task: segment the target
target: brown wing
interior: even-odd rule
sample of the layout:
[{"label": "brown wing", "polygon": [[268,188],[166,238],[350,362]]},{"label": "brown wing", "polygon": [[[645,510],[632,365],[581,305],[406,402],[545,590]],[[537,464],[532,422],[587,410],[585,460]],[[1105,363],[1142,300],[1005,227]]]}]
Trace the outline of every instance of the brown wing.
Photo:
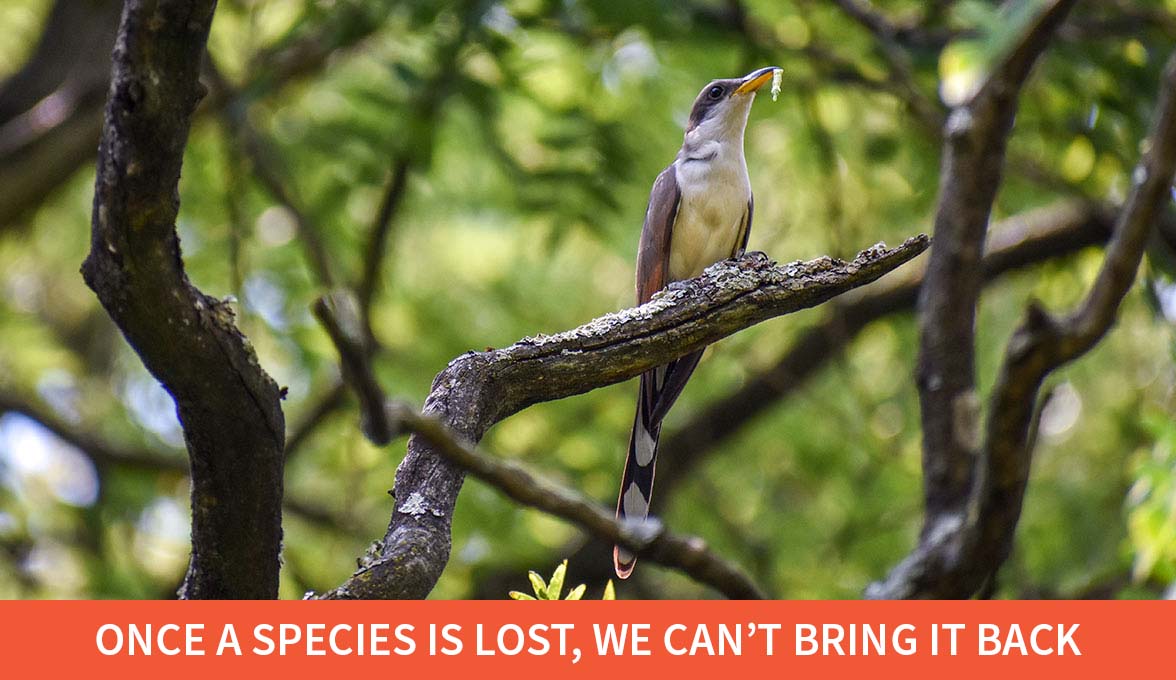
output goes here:
[{"label": "brown wing", "polygon": [[[660,432],[660,417],[652,418],[654,412],[668,410],[669,403],[662,398],[668,380],[677,375],[672,386],[673,397],[677,396],[701,355],[700,351],[642,374],[637,408],[629,444],[617,507],[617,518],[640,520],[647,517],[652,493],[657,445]],[[636,285],[638,304],[642,304],[667,285],[671,237],[680,202],[680,190],[677,184],[675,168],[671,165],[660,173],[653,185],[638,250]],[[618,546],[614,548],[614,567],[619,578],[628,578],[636,562],[636,557]],[[675,366],[681,366],[684,370],[674,371]]]},{"label": "brown wing", "polygon": [[670,165],[658,175],[651,192],[638,250],[636,281],[637,303],[643,304],[668,284],[669,253],[673,226],[678,211],[681,195],[674,166]]},{"label": "brown wing", "polygon": [[749,240],[754,210],[754,196],[750,196],[748,202],[747,210],[742,225],[738,249],[734,255],[736,257],[742,256],[746,251]]}]

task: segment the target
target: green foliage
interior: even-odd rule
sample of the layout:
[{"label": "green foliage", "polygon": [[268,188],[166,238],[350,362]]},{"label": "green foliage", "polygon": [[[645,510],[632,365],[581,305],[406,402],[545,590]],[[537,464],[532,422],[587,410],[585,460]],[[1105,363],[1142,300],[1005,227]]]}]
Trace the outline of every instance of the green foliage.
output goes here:
[{"label": "green foliage", "polygon": [[[555,570],[549,582],[545,582],[541,576],[535,571],[529,571],[528,576],[534,595],[529,594],[518,591],[510,591],[509,596],[515,600],[560,600],[569,561],[565,559]],[[564,600],[581,600],[587,589],[587,585],[581,584],[570,590]],[[610,578],[606,583],[601,600],[616,600],[615,591],[612,580]]]},{"label": "green foliage", "polygon": [[[412,164],[370,317],[381,346],[375,368],[393,396],[421,404],[437,372],[462,352],[563,330],[632,303],[636,244],[652,179],[675,156],[691,101],[705,82],[775,63],[786,71],[781,99],[759,98],[752,111],[745,146],[757,206],[750,246],[782,261],[836,254],[930,230],[939,169],[939,138],[895,92],[887,59],[874,37],[827,2],[747,0],[748,36],[722,14],[732,3],[514,0],[493,3],[369,0],[221,0],[210,45],[212,59],[241,90],[240,110],[269,141],[294,199],[320,230],[341,284],[358,279],[390,171],[401,158]],[[88,246],[94,166],[88,161],[13,227],[0,230],[0,394],[20,394],[75,430],[121,450],[144,450],[174,464],[170,470],[91,464],[79,450],[15,412],[0,413],[0,597],[169,597],[184,574],[189,516],[182,436],[171,401],[144,370],[76,273]],[[718,445],[665,502],[664,519],[676,532],[697,534],[780,597],[854,597],[904,555],[916,538],[921,518],[919,411],[913,378],[918,333],[908,313],[874,322],[818,374]],[[1094,352],[1052,379],[1060,399],[1046,411],[1018,541],[998,595],[1081,594],[1098,579],[1135,574],[1137,594],[1152,595],[1176,578],[1173,530],[1173,332],[1163,298],[1131,294],[1111,335]],[[211,296],[239,298],[239,321],[265,368],[290,392],[283,406],[293,433],[338,381],[337,355],[307,309],[323,288],[311,272],[291,214],[259,184],[243,148],[214,115],[201,113],[193,128],[180,186],[182,252],[191,281]],[[1072,196],[1115,202],[1125,197],[1154,102],[1159,71],[1176,38],[1162,22],[1118,23],[1123,6],[1176,13],[1172,2],[1078,3],[1079,26],[1050,47],[1021,100],[995,220]],[[388,523],[391,488],[404,441],[377,450],[363,439],[351,397],[293,452],[287,464],[282,597],[338,586]],[[526,410],[491,429],[484,444],[610,505],[614,502],[636,387],[621,385]],[[470,482],[456,504],[452,558],[434,597],[500,597],[505,578],[569,553],[576,530]],[[1028,1],[1003,14],[990,2],[931,3],[897,0],[873,5],[900,23],[918,23],[931,6],[952,5],[929,26],[960,35],[944,52],[925,44],[906,50],[912,87],[938,111],[945,82],[965,86],[1022,27]],[[979,315],[977,376],[985,393],[1012,329],[1030,296],[1061,310],[1080,299],[1101,259],[1095,249],[1004,277],[987,289]],[[765,373],[824,312],[816,309],[764,324],[712,347],[663,428],[663,441],[707,407]],[[51,0],[0,2],[0,79],[15,71],[32,46]],[[667,570],[643,563],[634,579],[641,593],[689,599],[713,594]],[[535,595],[565,595],[561,568]],[[676,463],[669,449],[658,460],[662,472]],[[1041,182],[1034,168],[1052,173],[1061,182]]]},{"label": "green foliage", "polygon": [[1128,494],[1128,529],[1133,557],[1132,577],[1137,581],[1153,580],[1166,584],[1176,582],[1176,425],[1169,417],[1154,418],[1149,427],[1157,438],[1149,450],[1138,451],[1132,461],[1133,483]]}]

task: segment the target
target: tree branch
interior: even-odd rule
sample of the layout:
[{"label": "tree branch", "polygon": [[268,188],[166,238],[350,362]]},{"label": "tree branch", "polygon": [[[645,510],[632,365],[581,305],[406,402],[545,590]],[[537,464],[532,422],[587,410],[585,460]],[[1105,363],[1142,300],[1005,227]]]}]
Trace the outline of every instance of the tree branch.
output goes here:
[{"label": "tree branch", "polygon": [[405,405],[393,406],[395,417],[424,439],[441,455],[467,472],[496,488],[512,500],[567,520],[601,540],[626,547],[636,554],[664,566],[676,569],[733,599],[765,599],[765,595],[742,570],[717,556],[697,537],[679,537],[666,530],[660,522],[654,521],[646,524],[618,522],[610,510],[574,491],[534,476],[522,466],[491,457],[463,444],[436,418],[415,413]]},{"label": "tree branch", "polygon": [[[437,376],[423,412],[438,419],[464,441],[476,443],[491,425],[534,403],[562,398],[618,382],[765,320],[819,304],[841,293],[875,280],[913,258],[928,246],[928,238],[920,235],[891,250],[877,245],[848,263],[826,258],[778,267],[760,252],[711,266],[701,277],[676,285],[641,307],[606,315],[579,328],[556,335],[527,338],[505,349],[463,354]],[[340,587],[324,595],[330,598],[425,598],[449,559],[451,515],[465,475],[421,435],[409,439],[407,455],[397,471],[395,489],[396,507],[377,557]]]},{"label": "tree branch", "polygon": [[[670,453],[659,466],[657,483],[660,491],[653,501],[655,513],[669,504],[677,489],[711,456],[724,453],[721,447],[731,437],[802,389],[807,382],[848,347],[866,326],[881,318],[913,310],[925,270],[925,262],[920,259],[887,277],[846,294],[826,306],[826,317],[816,325],[802,331],[775,363],[768,367],[751,371],[755,374],[737,390],[712,400],[663,438],[661,449]],[[1007,218],[993,228],[983,263],[986,284],[1011,271],[1062,257],[1105,242],[1111,234],[1117,211],[1107,206],[1079,201],[1065,201]],[[602,582],[611,575],[611,563],[607,557],[612,545],[594,539],[586,542],[579,540],[559,551],[581,566],[585,580]],[[498,592],[507,588],[494,586],[517,576],[514,569],[509,574],[495,574],[479,592]],[[1162,237],[1176,244],[1176,220],[1168,219],[1159,224]]]},{"label": "tree branch", "polygon": [[204,72],[210,84],[213,97],[230,102],[220,110],[221,119],[231,132],[230,138],[235,138],[240,144],[252,166],[253,172],[266,192],[289,212],[293,218],[300,242],[306,255],[307,263],[319,284],[326,289],[334,288],[335,280],[331,258],[323,241],[322,229],[312,222],[304,208],[287,187],[287,173],[277,151],[266,137],[251,124],[247,117],[245,103],[209,57],[205,63]]},{"label": "tree branch", "polygon": [[110,69],[110,50],[119,21],[122,3],[115,0],[56,0],[50,11],[35,49],[23,66],[0,85],[0,232],[10,226],[14,218],[41,200],[46,182],[52,187],[63,181],[85,160],[93,157],[102,122],[102,110]]},{"label": "tree branch", "polygon": [[193,553],[181,595],[190,598],[273,598],[277,595],[280,544],[284,422],[278,387],[260,367],[252,349],[233,324],[231,308],[193,288],[184,271],[174,222],[178,212],[177,185],[193,112],[204,92],[197,79],[216,0],[127,0],[114,53],[112,79],[100,149],[95,191],[91,251],[82,268],[86,281],[150,371],[173,396],[184,431],[192,468]]},{"label": "tree branch", "polygon": [[395,162],[370,232],[369,239],[364,255],[362,276],[356,286],[356,293],[361,311],[365,320],[365,328],[370,329],[369,315],[371,306],[379,287],[383,266],[386,259],[385,252],[393,224],[405,197],[408,177],[411,165],[407,158],[401,158]]},{"label": "tree branch", "polygon": [[849,83],[868,90],[886,93],[900,101],[923,128],[938,131],[943,119],[940,104],[922,93],[904,73],[892,71],[887,78],[881,79],[868,74],[855,62],[842,56],[822,43],[812,39],[800,47],[785,44],[779,40],[771,28],[752,18],[739,0],[734,0],[718,8],[709,5],[689,3],[685,6],[691,15],[706,24],[722,27],[740,34],[747,42],[766,54],[793,53],[804,57],[814,71],[833,81]]},{"label": "tree branch", "polygon": [[897,23],[873,7],[872,3],[867,0],[831,0],[835,5],[848,17],[873,34],[881,41],[909,47],[928,48],[937,51],[946,45],[953,35],[947,30],[934,28],[914,23]]},{"label": "tree branch", "polygon": [[348,291],[338,291],[319,298],[312,304],[312,312],[327,332],[340,356],[340,363],[344,381],[355,393],[359,401],[361,431],[374,445],[385,446],[402,432],[401,426],[389,415],[386,396],[371,364],[371,352],[368,337],[357,301]]},{"label": "tree branch", "polygon": [[302,450],[304,445],[320,426],[325,423],[330,416],[340,409],[345,404],[346,390],[342,383],[336,383],[322,391],[322,395],[314,405],[308,408],[301,420],[292,427],[289,435],[286,439],[284,450],[287,465]]},{"label": "tree branch", "polygon": [[166,456],[148,449],[116,446],[93,434],[91,429],[74,426],[50,410],[32,400],[14,393],[0,392],[0,414],[11,412],[20,414],[38,423],[66,443],[84,453],[96,467],[121,466],[154,472],[176,472],[187,475],[187,465],[183,459],[172,456]]},{"label": "tree branch", "polygon": [[1147,153],[1136,170],[1134,188],[1119,216],[1101,268],[1092,287],[1076,311],[1058,319],[1031,302],[1024,319],[1009,341],[990,402],[984,446],[966,508],[958,515],[940,518],[937,530],[924,535],[915,551],[894,569],[885,582],[872,585],[866,595],[886,598],[920,596],[965,597],[976,591],[999,568],[1011,550],[1030,470],[1033,417],[1041,384],[1051,371],[1087,353],[1105,334],[1115,320],[1120,303],[1133,283],[1150,232],[1168,201],[1176,166],[1176,53],[1165,67],[1159,102]]},{"label": "tree branch", "polygon": [[[77,93],[103,87],[109,78],[110,50],[118,26],[121,4],[116,0],[92,0],[85,2],[70,0],[55,0],[46,19],[36,46],[27,60],[18,70],[0,84],[0,149],[15,141],[11,135],[19,129],[27,130],[35,125],[8,128],[7,124],[24,115],[40,103],[44,103],[64,85],[69,84],[68,92]],[[60,49],[68,40],[71,50]]]},{"label": "tree branch", "polygon": [[[828,313],[820,323],[803,331],[774,365],[759,371],[739,389],[707,405],[663,440],[662,449],[671,453],[658,475],[659,494],[654,503],[666,500],[677,485],[720,444],[797,390],[850,344],[864,328],[880,318],[913,309],[925,275],[926,263],[919,261],[893,275],[845,295],[827,307]],[[1104,206],[1077,201],[1067,201],[1012,217],[995,226],[982,263],[984,281],[989,283],[1007,272],[1060,257],[1106,241],[1114,224],[1116,211]],[[1176,236],[1176,224],[1168,224],[1169,230]]]},{"label": "tree branch", "polygon": [[939,102],[926,95],[919,88],[913,71],[911,54],[904,48],[913,46],[917,39],[920,46],[929,47],[938,52],[948,42],[948,33],[925,34],[914,27],[901,28],[861,0],[833,0],[846,16],[860,25],[873,35],[877,49],[885,62],[890,73],[891,89],[923,125],[936,130],[943,126],[943,109]]},{"label": "tree branch", "polygon": [[1033,64],[1072,6],[1074,0],[1056,0],[1034,18],[1014,47],[997,65],[971,101],[953,111],[944,129],[945,149],[938,205],[934,225],[935,243],[919,298],[920,344],[917,371],[923,434],[924,500],[927,520],[922,532],[931,532],[939,518],[958,513],[971,485],[971,473],[980,447],[979,401],[975,394],[974,339],[975,313],[983,278],[981,260],[990,212],[1001,178],[1006,144],[1015,115],[1018,94]]},{"label": "tree branch", "polygon": [[[100,82],[88,81],[82,88],[70,80],[43,99],[54,104],[53,111],[62,112],[60,104],[68,104],[62,118],[46,128],[45,119],[30,109],[11,121],[16,126],[0,128],[0,232],[10,227],[21,214],[41,203],[49,193],[75,173],[79,166],[93,158],[102,127],[102,114],[107,88],[109,67]],[[343,3],[325,16],[325,21],[306,22],[314,29],[300,32],[264,50],[253,59],[248,71],[256,77],[241,90],[240,96],[253,100],[279,89],[285,84],[322,68],[333,53],[353,46],[380,28],[387,17],[383,11],[374,11],[365,3]],[[100,58],[88,59],[89,63],[109,63],[110,39],[117,25],[120,2],[116,2]],[[198,115],[219,110],[235,101],[214,96],[206,100]],[[45,41],[56,52],[64,40],[77,47],[77,28],[64,39],[55,33]],[[60,4],[72,7],[93,4],[76,0],[61,0]],[[96,20],[87,24],[86,33],[96,26]],[[82,54],[71,48],[70,53]]]},{"label": "tree branch", "polygon": [[[189,476],[189,464],[180,453],[169,448],[159,451],[146,448],[120,445],[94,434],[97,428],[71,424],[44,406],[19,394],[0,391],[0,415],[10,412],[19,414],[36,422],[62,441],[78,450],[99,470],[106,468]],[[286,494],[283,499],[284,510],[299,518],[328,529],[342,531],[357,537],[361,529],[352,518],[328,510],[303,499],[293,498]]]}]

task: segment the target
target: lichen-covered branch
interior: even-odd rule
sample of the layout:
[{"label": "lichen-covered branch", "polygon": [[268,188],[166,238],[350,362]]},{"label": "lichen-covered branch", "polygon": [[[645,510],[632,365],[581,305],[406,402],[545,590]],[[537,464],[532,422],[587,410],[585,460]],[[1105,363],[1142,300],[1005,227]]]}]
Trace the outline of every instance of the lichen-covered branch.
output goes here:
[{"label": "lichen-covered branch", "polygon": [[[658,471],[659,494],[654,500],[655,505],[671,496],[673,488],[731,436],[802,388],[808,379],[837,357],[869,324],[886,316],[913,310],[926,268],[915,263],[894,275],[844,295],[826,307],[826,318],[801,333],[775,363],[755,372],[738,390],[715,400],[683,422],[663,439],[662,448],[674,453]],[[1080,201],[1065,201],[1010,217],[994,227],[982,262],[984,282],[993,281],[1009,271],[1065,256],[1108,240],[1117,214],[1112,207]],[[1166,226],[1176,244],[1176,221]]]},{"label": "lichen-covered branch", "polygon": [[95,187],[91,251],[81,270],[87,282],[143,362],[174,398],[192,466],[192,558],[180,595],[190,598],[273,598],[277,594],[280,546],[284,424],[278,385],[260,368],[253,350],[234,325],[230,307],[192,287],[184,271],[175,223],[178,211],[177,186],[192,115],[204,92],[198,77],[216,0],[127,0],[113,56],[112,82],[106,109]]},{"label": "lichen-covered branch", "polygon": [[[494,423],[535,403],[562,398],[621,381],[764,320],[811,307],[878,278],[920,254],[929,244],[926,236],[918,236],[893,249],[875,245],[849,263],[827,258],[778,266],[760,252],[711,266],[702,276],[674,286],[641,307],[608,314],[578,328],[557,335],[526,338],[505,349],[463,354],[437,376],[423,412],[436,418],[463,441],[475,444]],[[418,434],[410,438],[406,457],[397,471],[394,494],[396,506],[387,532],[376,553],[350,580],[324,596],[336,598],[423,598],[430,592],[449,558],[451,516],[465,472],[440,454],[427,439]]]},{"label": "lichen-covered branch", "polygon": [[[658,492],[652,506],[655,512],[671,503],[677,489],[707,460],[727,453],[723,443],[803,390],[808,381],[844,353],[863,330],[876,320],[913,311],[926,264],[919,259],[890,276],[844,295],[824,307],[824,319],[799,333],[775,363],[752,371],[753,375],[734,391],[715,398],[678,425],[662,439],[661,450],[673,452],[658,464]],[[1007,218],[992,228],[983,262],[986,282],[994,281],[1010,271],[1065,257],[1086,248],[1107,242],[1118,213],[1115,207],[1069,199]],[[592,539],[586,541],[577,539],[555,553],[569,556],[587,582],[602,582],[613,575],[609,554],[613,543]],[[502,581],[518,574],[518,567],[511,567],[482,580],[478,593],[506,590]],[[1176,245],[1176,219],[1167,219],[1158,224],[1161,238]]]}]

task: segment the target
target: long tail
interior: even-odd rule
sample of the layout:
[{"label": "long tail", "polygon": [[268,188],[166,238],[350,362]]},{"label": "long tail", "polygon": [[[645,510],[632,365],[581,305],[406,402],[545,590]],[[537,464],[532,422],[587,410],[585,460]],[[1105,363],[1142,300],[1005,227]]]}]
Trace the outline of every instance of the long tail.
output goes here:
[{"label": "long tail", "polygon": [[[640,389],[617,506],[617,519],[647,519],[651,503],[658,443],[662,420],[682,391],[702,356],[703,349],[642,374],[640,378]],[[636,556],[619,546],[614,546],[614,570],[619,578],[626,579],[631,575],[636,562]]]}]

